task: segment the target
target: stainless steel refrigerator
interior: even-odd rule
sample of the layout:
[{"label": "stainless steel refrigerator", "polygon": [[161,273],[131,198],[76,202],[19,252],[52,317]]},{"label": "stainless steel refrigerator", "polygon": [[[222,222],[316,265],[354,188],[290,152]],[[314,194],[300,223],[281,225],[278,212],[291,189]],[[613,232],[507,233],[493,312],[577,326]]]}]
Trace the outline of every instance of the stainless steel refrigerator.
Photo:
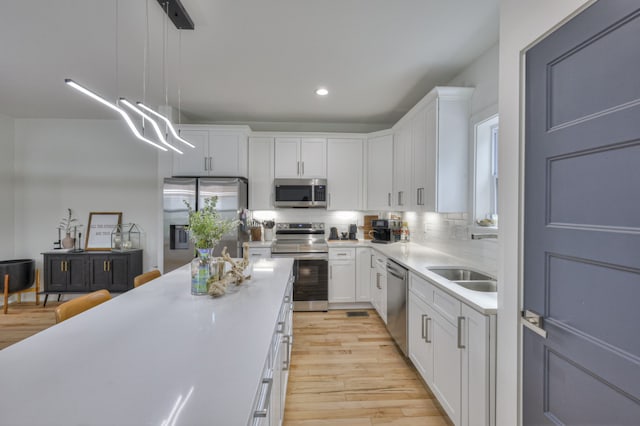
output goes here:
[{"label": "stainless steel refrigerator", "polygon": [[184,202],[185,200],[196,210],[204,205],[204,199],[214,196],[218,197],[216,208],[222,218],[229,219],[238,219],[242,221],[237,229],[224,236],[222,240],[215,248],[214,255],[219,255],[225,245],[232,257],[242,257],[242,243],[249,239],[245,224],[242,220],[244,211],[248,205],[247,180],[243,178],[165,178],[163,192],[163,209],[164,267],[165,273],[180,267],[192,260],[194,256],[194,244],[190,241],[186,228],[188,224],[188,210]]}]

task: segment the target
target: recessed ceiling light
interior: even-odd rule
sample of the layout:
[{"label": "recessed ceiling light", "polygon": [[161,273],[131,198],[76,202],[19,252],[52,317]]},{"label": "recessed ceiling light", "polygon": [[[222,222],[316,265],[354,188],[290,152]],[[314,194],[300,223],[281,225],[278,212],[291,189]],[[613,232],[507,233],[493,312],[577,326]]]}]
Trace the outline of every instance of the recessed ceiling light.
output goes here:
[{"label": "recessed ceiling light", "polygon": [[320,96],[324,96],[328,95],[329,91],[325,88],[318,88],[315,92],[316,94]]}]

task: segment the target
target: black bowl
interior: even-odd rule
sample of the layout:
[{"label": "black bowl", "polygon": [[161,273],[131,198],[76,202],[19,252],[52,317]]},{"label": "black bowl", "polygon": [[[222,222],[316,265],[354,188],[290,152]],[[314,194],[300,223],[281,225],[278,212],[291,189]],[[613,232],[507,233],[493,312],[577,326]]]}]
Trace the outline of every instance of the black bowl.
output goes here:
[{"label": "black bowl", "polygon": [[4,292],[4,278],[7,273],[9,276],[9,292],[12,293],[31,287],[34,281],[35,267],[35,260],[31,259],[18,259],[16,260],[8,260],[0,261],[0,292]]}]

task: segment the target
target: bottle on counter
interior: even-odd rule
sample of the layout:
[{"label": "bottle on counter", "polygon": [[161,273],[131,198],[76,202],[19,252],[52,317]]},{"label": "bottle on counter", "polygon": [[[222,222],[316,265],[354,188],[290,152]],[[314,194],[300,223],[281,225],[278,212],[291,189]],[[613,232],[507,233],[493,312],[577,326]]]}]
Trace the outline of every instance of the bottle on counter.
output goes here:
[{"label": "bottle on counter", "polygon": [[402,222],[401,235],[400,241],[403,242],[409,242],[410,240],[410,231],[407,222]]}]

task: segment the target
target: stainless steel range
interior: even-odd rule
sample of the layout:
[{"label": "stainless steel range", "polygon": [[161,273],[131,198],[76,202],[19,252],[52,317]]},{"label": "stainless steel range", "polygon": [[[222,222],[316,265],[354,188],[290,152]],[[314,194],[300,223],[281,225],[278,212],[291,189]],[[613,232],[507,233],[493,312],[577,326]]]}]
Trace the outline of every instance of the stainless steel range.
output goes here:
[{"label": "stainless steel range", "polygon": [[272,244],[272,257],[285,257],[294,258],[294,273],[295,279],[293,293],[295,311],[327,311],[328,307],[328,244],[325,238],[325,230],[324,223],[277,223],[276,228],[276,238]]}]

